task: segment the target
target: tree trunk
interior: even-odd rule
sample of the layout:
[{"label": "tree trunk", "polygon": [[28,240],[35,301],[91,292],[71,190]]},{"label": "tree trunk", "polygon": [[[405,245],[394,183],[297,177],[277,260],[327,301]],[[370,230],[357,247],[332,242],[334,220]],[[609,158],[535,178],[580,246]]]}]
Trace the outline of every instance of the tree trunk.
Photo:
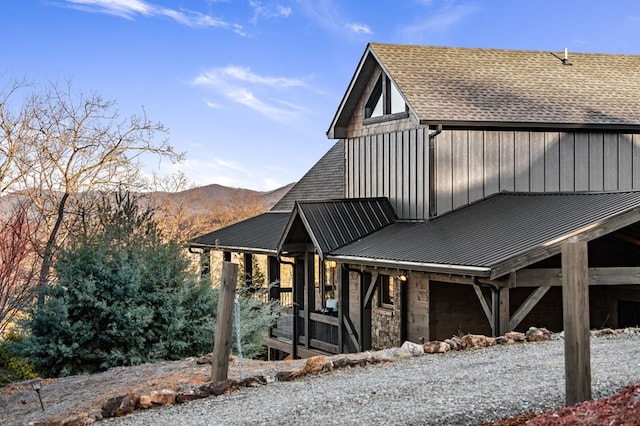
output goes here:
[{"label": "tree trunk", "polygon": [[65,207],[70,194],[69,193],[65,193],[60,200],[58,205],[56,221],[52,229],[44,249],[43,258],[39,276],[38,285],[37,289],[39,290],[38,297],[38,305],[42,305],[44,301],[43,295],[41,291],[45,286],[48,286],[48,279],[53,262],[54,249],[56,245],[57,235],[61,226],[64,216]]}]

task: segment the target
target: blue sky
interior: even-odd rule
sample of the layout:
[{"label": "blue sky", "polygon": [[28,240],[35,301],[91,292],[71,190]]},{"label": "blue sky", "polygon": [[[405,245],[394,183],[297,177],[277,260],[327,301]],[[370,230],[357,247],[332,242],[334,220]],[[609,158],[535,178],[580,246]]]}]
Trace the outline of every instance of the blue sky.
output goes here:
[{"label": "blue sky", "polygon": [[569,51],[640,54],[640,2],[633,0],[393,0],[274,0],[0,0],[0,74],[24,77],[38,84],[71,79],[76,91],[96,91],[104,97],[116,100],[121,114],[127,116],[145,110],[150,119],[164,123],[170,130],[169,141],[179,151],[186,151],[187,161],[178,165],[160,164],[164,174],[180,169],[198,186],[215,183],[264,191],[298,180],[333,144],[325,134],[368,41],[376,42],[554,51],[560,53],[567,47]]}]

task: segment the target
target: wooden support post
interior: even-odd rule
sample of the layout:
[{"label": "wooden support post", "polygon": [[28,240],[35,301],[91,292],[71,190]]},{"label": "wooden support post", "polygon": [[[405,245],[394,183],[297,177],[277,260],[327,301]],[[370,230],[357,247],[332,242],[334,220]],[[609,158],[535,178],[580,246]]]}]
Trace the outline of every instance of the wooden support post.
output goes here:
[{"label": "wooden support post", "polygon": [[244,265],[244,274],[243,278],[244,286],[245,290],[253,288],[253,256],[249,253],[245,253],[244,256],[243,267]]},{"label": "wooden support post", "polygon": [[509,327],[510,313],[510,300],[509,302],[510,289],[507,287],[502,287],[498,289],[499,293],[499,333],[502,335],[510,331]]},{"label": "wooden support post", "polygon": [[305,297],[304,304],[304,324],[306,348],[310,349],[310,343],[313,337],[312,334],[310,314],[315,310],[315,257],[313,252],[306,252],[305,257],[305,270],[304,293]]},{"label": "wooden support post", "polygon": [[492,304],[491,309],[492,307],[492,319],[491,324],[493,337],[497,337],[501,335],[500,324],[500,293],[498,288],[491,288]]},{"label": "wooden support post", "polygon": [[371,299],[369,299],[369,303],[367,303],[367,294],[370,286],[376,284],[372,280],[372,274],[364,271],[361,275],[360,284],[360,328],[359,332],[360,342],[360,351],[365,351],[371,349],[371,336],[372,314]]},{"label": "wooden support post", "polygon": [[218,305],[218,315],[216,321],[216,330],[214,343],[212,369],[211,372],[211,381],[213,382],[227,379],[234,315],[234,305],[235,293],[238,271],[238,264],[224,261],[222,269],[222,281],[220,285],[220,289]]},{"label": "wooden support post", "polygon": [[570,406],[591,399],[590,341],[588,288],[589,284],[588,269],[588,249],[587,242],[570,242],[562,243],[563,318],[564,326],[566,405]]},{"label": "wooden support post", "polygon": [[301,308],[304,308],[304,300],[305,262],[305,258],[296,258],[295,260],[292,295],[293,301],[293,312],[292,335],[292,357],[297,360],[298,356],[298,347],[300,340],[300,334],[303,329],[300,325],[300,321],[299,312]]},{"label": "wooden support post", "polygon": [[267,259],[268,264],[267,267],[267,283],[269,286],[269,300],[275,300],[280,301],[280,264],[276,256],[268,256]]}]

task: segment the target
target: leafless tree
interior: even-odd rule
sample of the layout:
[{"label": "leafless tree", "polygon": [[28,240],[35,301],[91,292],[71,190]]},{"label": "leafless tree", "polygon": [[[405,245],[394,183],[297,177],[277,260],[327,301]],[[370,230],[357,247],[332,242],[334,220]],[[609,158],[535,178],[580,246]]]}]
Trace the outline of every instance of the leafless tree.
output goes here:
[{"label": "leafless tree", "polygon": [[46,224],[47,234],[41,255],[42,260],[39,275],[39,285],[47,285],[55,254],[55,250],[64,239],[69,224],[83,212],[86,214],[90,200],[97,190],[105,191],[120,186],[130,187],[139,180],[141,160],[149,161],[154,156],[180,162],[184,155],[175,152],[166,139],[167,130],[162,124],[150,121],[144,113],[124,118],[120,117],[115,101],[105,99],[96,93],[74,92],[71,82],[63,84],[49,83],[42,92],[35,91],[25,97],[17,113],[13,113],[9,102],[19,85],[8,85],[15,89],[0,96],[0,117],[12,117],[12,121],[0,128],[0,140],[15,142],[19,148],[12,163],[5,161],[9,170],[6,188],[21,191],[25,193]]}]

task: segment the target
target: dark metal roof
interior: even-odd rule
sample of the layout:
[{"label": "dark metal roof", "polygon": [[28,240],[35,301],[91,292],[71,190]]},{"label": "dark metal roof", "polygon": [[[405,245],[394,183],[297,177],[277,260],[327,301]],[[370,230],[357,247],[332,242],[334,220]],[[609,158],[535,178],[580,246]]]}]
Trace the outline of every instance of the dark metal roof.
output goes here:
[{"label": "dark metal roof", "polygon": [[350,243],[377,231],[394,222],[396,218],[395,213],[387,198],[369,198],[365,199],[350,199],[315,201],[297,201],[278,247],[280,252],[287,251],[287,243],[301,243],[299,237],[294,236],[292,231],[298,229],[296,223],[301,222],[304,226],[306,233],[320,256],[344,245]]},{"label": "dark metal roof", "polygon": [[205,248],[252,253],[275,254],[278,242],[289,217],[289,212],[268,212],[198,237],[190,241],[188,245],[194,248]]},{"label": "dark metal roof", "polygon": [[370,43],[367,48],[328,131],[329,138],[343,137],[373,71],[379,65],[395,83],[410,107],[422,124],[499,125],[519,126],[582,127],[636,129],[640,126],[640,55],[600,54],[569,52],[567,65],[558,57],[565,54],[539,51],[442,47]]},{"label": "dark metal roof", "polygon": [[395,223],[359,240],[328,253],[327,257],[347,262],[417,270],[463,274],[496,278],[560,252],[560,243],[573,236],[585,240],[590,240],[640,220],[640,191],[622,192],[578,193],[501,193],[429,221],[417,223]]},{"label": "dark metal roof", "polygon": [[293,186],[271,210],[274,211],[292,211],[296,200],[312,199],[316,200],[325,199],[338,199],[344,197],[344,142],[340,140]]}]

